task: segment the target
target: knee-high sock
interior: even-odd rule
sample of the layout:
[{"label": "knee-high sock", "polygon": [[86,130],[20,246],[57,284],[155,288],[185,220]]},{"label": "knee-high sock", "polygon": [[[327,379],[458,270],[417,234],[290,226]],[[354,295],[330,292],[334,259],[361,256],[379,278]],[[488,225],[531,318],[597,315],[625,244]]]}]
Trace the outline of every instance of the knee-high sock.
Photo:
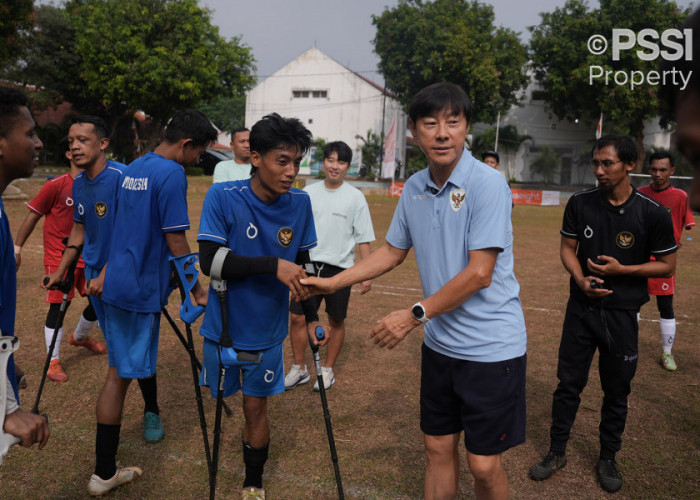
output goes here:
[{"label": "knee-high sock", "polygon": [[676,319],[666,319],[660,318],[660,324],[662,340],[662,349],[664,353],[671,353],[675,337],[676,329]]},{"label": "knee-high sock", "polygon": [[[63,327],[60,327],[58,331],[54,348],[52,355],[52,359],[59,359],[60,350],[60,346],[62,337]],[[46,349],[48,353],[50,347],[54,332],[54,328],[52,328],[45,326],[45,333]]]},{"label": "knee-high sock", "polygon": [[147,412],[152,412],[159,416],[159,409],[157,401],[157,384],[156,373],[152,376],[147,378],[138,379],[138,384],[142,394],[145,403],[144,410],[144,414]]},{"label": "knee-high sock", "polygon": [[75,340],[82,341],[86,339],[97,321],[90,321],[86,319],[84,315],[81,315],[73,335]]},{"label": "knee-high sock", "polygon": [[97,423],[96,440],[96,459],[95,474],[105,480],[112,478],[116,472],[116,456],[118,448],[120,431],[120,425],[113,425]]}]

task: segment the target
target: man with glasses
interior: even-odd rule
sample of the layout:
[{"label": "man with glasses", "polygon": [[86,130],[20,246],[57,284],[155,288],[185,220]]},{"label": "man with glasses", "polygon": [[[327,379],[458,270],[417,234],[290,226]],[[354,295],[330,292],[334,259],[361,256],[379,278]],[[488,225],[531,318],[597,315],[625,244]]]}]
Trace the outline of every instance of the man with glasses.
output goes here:
[{"label": "man with glasses", "polygon": [[599,352],[599,371],[604,397],[601,411],[600,436],[600,453],[596,468],[597,479],[604,491],[615,492],[623,486],[614,456],[620,449],[627,413],[627,399],[636,369],[638,356],[638,329],[637,314],[641,306],[648,301],[647,278],[671,276],[675,269],[677,247],[670,215],[662,206],[630,185],[629,174],[634,168],[638,153],[634,140],[630,136],[609,135],[596,140],[593,151],[593,171],[599,187],[572,195],[566,207],[561,232],[560,258],[570,276],[570,298],[567,306],[559,352],[557,374],[560,383],[554,393],[550,434],[550,450],[542,460],[531,467],[529,474],[533,480],[544,480],[566,465],[565,450],[580,402],[580,394],[586,385],[591,362],[597,348]]}]

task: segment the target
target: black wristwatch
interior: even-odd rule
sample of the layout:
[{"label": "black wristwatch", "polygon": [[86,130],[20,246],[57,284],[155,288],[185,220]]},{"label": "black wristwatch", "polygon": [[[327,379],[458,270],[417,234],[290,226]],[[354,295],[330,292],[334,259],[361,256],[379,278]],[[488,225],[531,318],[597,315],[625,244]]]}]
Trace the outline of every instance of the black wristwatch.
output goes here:
[{"label": "black wristwatch", "polygon": [[429,318],[427,317],[425,309],[423,305],[419,302],[418,302],[412,306],[411,313],[413,318],[418,321],[424,324],[428,322]]}]

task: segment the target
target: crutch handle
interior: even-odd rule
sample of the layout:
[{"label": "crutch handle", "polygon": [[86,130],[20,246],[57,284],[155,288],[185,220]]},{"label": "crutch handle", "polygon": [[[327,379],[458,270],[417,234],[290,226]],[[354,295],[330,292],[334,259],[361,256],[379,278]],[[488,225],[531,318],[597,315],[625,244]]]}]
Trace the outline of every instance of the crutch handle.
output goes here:
[{"label": "crutch handle", "polygon": [[322,326],[317,326],[315,330],[315,335],[317,340],[320,341],[324,340],[325,336],[325,332]]}]

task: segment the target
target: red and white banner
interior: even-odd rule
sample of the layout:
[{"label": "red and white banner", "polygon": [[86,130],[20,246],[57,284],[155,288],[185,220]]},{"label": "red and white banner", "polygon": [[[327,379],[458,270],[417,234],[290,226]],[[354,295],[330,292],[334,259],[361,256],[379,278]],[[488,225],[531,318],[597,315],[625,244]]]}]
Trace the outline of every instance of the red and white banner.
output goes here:
[{"label": "red and white banner", "polygon": [[600,139],[602,135],[603,114],[602,112],[601,112],[599,120],[597,124],[596,129],[595,135],[596,139]]},{"label": "red and white banner", "polygon": [[384,151],[381,169],[381,178],[394,178],[395,169],[396,165],[395,158],[397,135],[396,124],[397,126],[397,118],[395,114],[391,125],[385,139]]},{"label": "red and white banner", "polygon": [[402,193],[404,185],[404,183],[399,183],[393,182],[389,187],[388,192],[389,190],[389,196],[394,197],[400,197]]}]

